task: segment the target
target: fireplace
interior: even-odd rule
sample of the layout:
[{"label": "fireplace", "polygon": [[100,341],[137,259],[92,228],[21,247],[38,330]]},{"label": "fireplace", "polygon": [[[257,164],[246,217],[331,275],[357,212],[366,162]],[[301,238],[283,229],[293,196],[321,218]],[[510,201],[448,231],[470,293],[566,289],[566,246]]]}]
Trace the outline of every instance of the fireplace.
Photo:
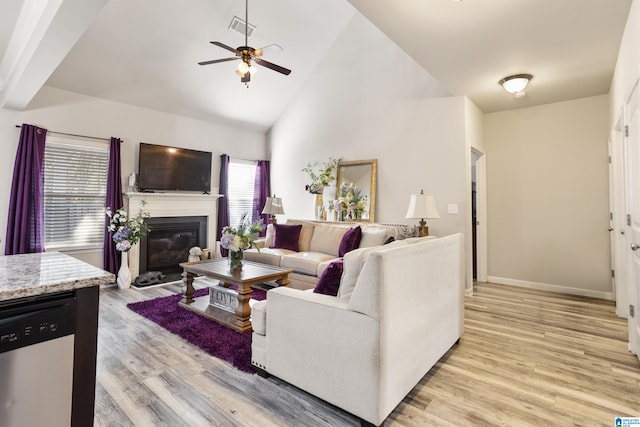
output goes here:
[{"label": "fireplace", "polygon": [[185,217],[155,217],[144,219],[148,230],[146,234],[141,238],[140,243],[139,274],[149,271],[158,271],[167,276],[168,280],[179,280],[182,271],[178,264],[188,261],[189,251],[194,245],[204,249],[207,245],[207,216],[189,216]]},{"label": "fireplace", "polygon": [[[126,193],[127,211],[130,217],[135,216],[141,208],[150,214],[148,220],[162,219],[165,223],[179,217],[181,222],[193,222],[193,217],[198,217],[200,222],[202,218],[206,219],[204,232],[199,228],[198,244],[191,246],[198,246],[203,249],[215,247],[217,223],[217,204],[220,194],[176,193]],[[143,257],[141,251],[141,245],[149,242],[141,242],[134,245],[129,252],[129,267],[132,277],[136,278],[140,273],[147,271],[153,271],[148,268],[148,259],[146,251]],[[145,262],[145,269],[140,268],[140,262]],[[213,188],[213,192],[217,193],[217,188]],[[143,236],[142,240],[147,239]]]}]

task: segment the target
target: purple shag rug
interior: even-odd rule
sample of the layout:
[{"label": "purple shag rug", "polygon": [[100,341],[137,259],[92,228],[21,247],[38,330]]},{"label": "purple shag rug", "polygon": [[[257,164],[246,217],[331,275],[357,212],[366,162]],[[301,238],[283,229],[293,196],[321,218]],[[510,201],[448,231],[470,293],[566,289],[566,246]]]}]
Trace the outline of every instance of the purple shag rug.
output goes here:
[{"label": "purple shag rug", "polygon": [[[200,316],[177,305],[183,296],[178,294],[165,297],[160,297],[150,300],[127,304],[128,308],[193,344],[212,356],[225,360],[241,371],[253,373],[256,372],[251,364],[251,332],[241,334]],[[264,300],[266,296],[266,291],[254,289],[251,297],[256,300]],[[195,297],[208,295],[208,288],[196,290]]]}]

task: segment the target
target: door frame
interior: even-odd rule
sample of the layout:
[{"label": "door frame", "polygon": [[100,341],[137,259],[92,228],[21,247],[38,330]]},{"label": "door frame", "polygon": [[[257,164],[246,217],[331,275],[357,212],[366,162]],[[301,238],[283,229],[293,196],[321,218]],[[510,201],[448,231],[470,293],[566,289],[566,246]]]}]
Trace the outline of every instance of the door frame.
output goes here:
[{"label": "door frame", "polygon": [[[488,278],[487,265],[488,261],[487,250],[487,191],[486,168],[486,153],[476,148],[472,148],[470,153],[472,160],[474,154],[478,157],[475,162],[476,172],[476,217],[477,221],[476,230],[476,249],[477,280],[480,282],[487,282]],[[475,166],[472,161],[471,167]]]},{"label": "door frame", "polygon": [[[640,213],[638,195],[638,184],[634,185],[634,174],[640,174],[640,89],[640,73],[628,96],[623,109],[624,125],[624,137],[625,175],[624,188],[626,204],[625,214],[626,244],[625,250],[627,266],[627,285],[629,314],[628,318],[629,348],[640,360],[640,315],[637,311],[639,307],[638,300],[640,293],[640,260],[631,248],[632,243],[640,243],[640,235],[637,229],[640,222]],[[636,315],[632,317],[630,312],[631,305],[635,307]],[[629,126],[631,122],[635,126]]]}]

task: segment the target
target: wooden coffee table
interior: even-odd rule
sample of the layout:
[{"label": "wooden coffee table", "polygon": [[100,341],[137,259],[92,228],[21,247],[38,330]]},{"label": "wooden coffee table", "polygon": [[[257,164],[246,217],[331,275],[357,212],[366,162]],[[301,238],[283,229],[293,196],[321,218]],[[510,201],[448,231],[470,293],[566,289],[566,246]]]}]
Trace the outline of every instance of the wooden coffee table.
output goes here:
[{"label": "wooden coffee table", "polygon": [[[251,318],[251,308],[249,304],[252,292],[252,287],[267,282],[274,281],[280,286],[288,286],[290,282],[288,276],[293,270],[247,261],[243,261],[242,271],[235,273],[231,273],[227,258],[216,259],[192,263],[181,263],[184,288],[183,299],[179,302],[180,306],[218,323],[242,333],[252,330]],[[210,305],[208,295],[202,297],[194,298],[194,292],[193,281],[197,274],[219,280],[222,286],[227,288],[232,285],[236,285],[238,303],[235,314]]]}]

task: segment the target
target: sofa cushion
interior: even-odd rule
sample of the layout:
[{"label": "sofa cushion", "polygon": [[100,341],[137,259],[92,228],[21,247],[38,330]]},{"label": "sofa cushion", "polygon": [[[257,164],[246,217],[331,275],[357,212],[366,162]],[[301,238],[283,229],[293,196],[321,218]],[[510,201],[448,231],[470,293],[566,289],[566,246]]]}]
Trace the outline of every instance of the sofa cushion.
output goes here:
[{"label": "sofa cushion", "polygon": [[407,245],[408,243],[402,240],[398,240],[383,246],[379,246],[360,248],[345,254],[344,259],[344,263],[343,274],[339,290],[337,296],[344,299],[349,299],[355,288],[357,280],[366,261],[370,254],[376,251],[388,248]]},{"label": "sofa cushion", "polygon": [[272,225],[271,223],[267,225],[266,232],[264,239],[264,245],[261,247],[265,247],[267,248],[271,247],[273,243],[274,230],[273,223]]},{"label": "sofa cushion", "polygon": [[292,250],[297,252],[299,249],[299,245],[298,241],[300,236],[302,225],[294,225],[274,224],[274,233],[273,242],[270,248],[276,248]]},{"label": "sofa cushion", "polygon": [[343,269],[343,260],[337,260],[332,262],[331,262],[323,272],[318,281],[313,291],[313,292],[327,295],[336,296],[339,288]]},{"label": "sofa cushion", "polygon": [[341,241],[338,252],[338,257],[343,257],[346,253],[351,251],[359,247],[360,242],[362,235],[362,228],[359,226],[352,228],[345,233]]},{"label": "sofa cushion", "polygon": [[299,239],[299,251],[304,252],[310,252],[310,245],[315,228],[315,225],[306,224],[302,224],[302,228]]},{"label": "sofa cushion", "polygon": [[383,244],[392,234],[393,230],[388,227],[372,226],[364,227],[362,231],[362,236],[359,247],[361,248],[368,247],[379,246]]},{"label": "sofa cushion", "polygon": [[310,246],[310,252],[317,252],[331,255],[334,257],[338,257],[340,244],[344,235],[349,229],[348,227],[336,226],[316,226],[313,233]]},{"label": "sofa cushion", "polygon": [[286,225],[302,225],[300,236],[298,241],[299,245],[299,252],[310,252],[310,244],[313,234],[315,226],[313,223],[304,221],[294,220],[288,220]]},{"label": "sofa cushion", "polygon": [[251,308],[251,318],[252,328],[255,333],[262,335],[266,335],[266,323],[267,301],[265,300],[254,302]]},{"label": "sofa cushion", "polygon": [[340,298],[348,298],[354,290],[357,279],[369,253],[370,252],[377,249],[377,247],[368,247],[364,248],[360,248],[352,251],[345,254],[344,259],[343,273],[340,286],[337,296]]},{"label": "sofa cushion", "polygon": [[285,255],[295,253],[294,251],[283,249],[262,248],[259,253],[256,249],[250,249],[244,251],[244,259],[248,261],[252,261],[275,266],[280,267],[281,261],[282,256]]},{"label": "sofa cushion", "polygon": [[310,252],[299,252],[282,256],[280,267],[292,269],[295,272],[316,276],[318,265],[323,262],[335,259],[335,257],[324,253]]}]

